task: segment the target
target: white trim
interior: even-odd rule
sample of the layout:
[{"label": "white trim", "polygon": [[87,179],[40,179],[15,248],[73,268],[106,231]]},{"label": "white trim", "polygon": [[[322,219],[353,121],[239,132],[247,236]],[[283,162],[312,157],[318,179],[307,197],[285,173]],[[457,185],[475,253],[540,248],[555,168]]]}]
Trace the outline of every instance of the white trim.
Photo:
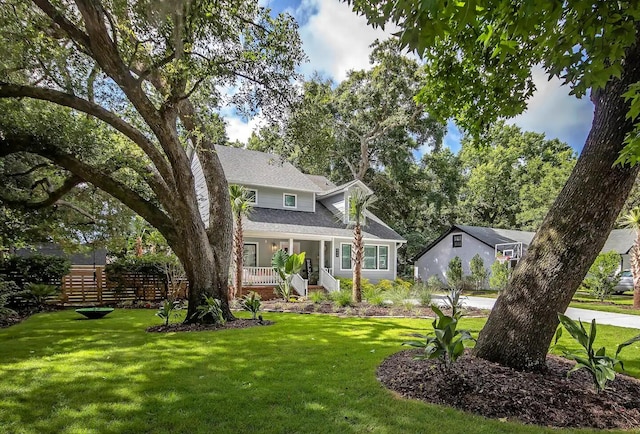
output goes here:
[{"label": "white trim", "polygon": [[[339,258],[338,256],[339,264],[339,269],[342,271],[352,271],[353,269],[353,261],[352,257],[353,251],[353,247],[352,243],[340,243]],[[350,260],[350,268],[343,268],[343,261],[342,263],[343,255],[343,246],[346,245],[350,246],[350,253],[351,251]]]},{"label": "white trim", "polygon": [[[306,233],[278,232],[254,231],[248,231],[244,230],[244,237],[259,238],[264,238],[287,239],[292,237],[299,240],[313,241],[322,240],[330,241],[334,239],[343,239],[347,240],[351,238],[345,234],[345,236],[339,235],[318,235]],[[363,238],[364,241],[370,241],[374,243],[398,243],[405,244],[406,240],[372,238]]]},{"label": "white trim", "polygon": [[244,242],[243,240],[243,268],[244,268],[246,264],[244,264],[244,245],[249,245],[247,244],[255,245],[255,249],[256,257],[255,256],[256,261],[256,265],[252,267],[258,267],[260,262],[259,261],[259,242]]},{"label": "white trim", "polygon": [[311,212],[315,213],[316,211],[316,192],[314,192],[313,195],[312,203],[313,207],[313,211]]},{"label": "white trim", "polygon": [[258,203],[258,190],[253,188],[249,188],[245,187],[246,191],[250,191],[254,192],[254,196],[255,200],[254,202],[249,202],[252,203],[253,205],[257,205]]},{"label": "white trim", "polygon": [[[364,268],[364,250],[363,253],[363,261],[362,272],[388,272],[392,270],[390,263],[390,256],[391,246],[387,244],[369,244],[365,243],[363,247],[376,247],[376,268],[372,269]],[[378,268],[379,262],[379,247],[387,247],[387,268],[385,269]],[[343,254],[343,245],[347,245],[351,246],[351,252],[353,256],[353,247],[352,243],[340,243],[339,266],[340,271],[353,271],[353,259],[351,262],[351,268],[345,269],[342,264]]]},{"label": "white trim", "polygon": [[[297,209],[298,202],[297,199],[297,194],[293,193],[283,193],[283,208],[288,209]],[[295,200],[295,204],[294,206],[290,206],[286,205],[286,196],[293,196]]]}]

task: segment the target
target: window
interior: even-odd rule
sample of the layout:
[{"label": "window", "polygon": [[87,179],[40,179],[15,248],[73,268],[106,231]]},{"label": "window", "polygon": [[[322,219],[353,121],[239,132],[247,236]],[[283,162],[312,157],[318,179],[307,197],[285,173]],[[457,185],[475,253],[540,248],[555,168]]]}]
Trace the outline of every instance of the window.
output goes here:
[{"label": "window", "polygon": [[283,196],[283,206],[286,208],[296,208],[297,206],[297,195],[293,194],[286,194],[286,192]]},{"label": "window", "polygon": [[[389,261],[388,259],[389,255],[388,246],[368,245],[364,246],[362,269],[367,270],[389,270]],[[351,269],[351,258],[352,248],[351,244],[342,244],[341,255],[341,270],[347,270]]]},{"label": "window", "polygon": [[341,269],[344,270],[349,270],[352,268],[351,265],[351,244],[342,244],[341,247]]},{"label": "window", "polygon": [[257,203],[257,190],[249,189],[247,189],[246,192],[246,196],[249,202],[255,204]]},{"label": "window", "polygon": [[453,246],[454,248],[458,247],[462,247],[462,234],[456,234],[458,235],[453,235]]},{"label": "window", "polygon": [[243,246],[243,266],[250,267],[257,267],[257,243],[245,243]]}]

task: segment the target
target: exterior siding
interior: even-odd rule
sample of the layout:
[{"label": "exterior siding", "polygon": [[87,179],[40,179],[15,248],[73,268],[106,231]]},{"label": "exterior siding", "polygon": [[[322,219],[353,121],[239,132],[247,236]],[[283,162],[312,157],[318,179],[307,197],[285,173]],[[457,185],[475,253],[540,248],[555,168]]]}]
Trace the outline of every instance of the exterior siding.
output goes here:
[{"label": "exterior siding", "polygon": [[[256,207],[276,209],[283,209],[295,211],[314,212],[314,194],[309,192],[301,192],[294,189],[287,190],[267,187],[246,185],[245,187],[257,191],[257,200]],[[283,194],[294,194],[297,196],[296,200],[297,208],[292,208],[284,207],[283,202]]]},{"label": "exterior siding", "polygon": [[336,215],[344,215],[345,209],[345,192],[339,192],[334,195],[322,199],[321,202],[326,208]]},{"label": "exterior siding", "polygon": [[[391,280],[395,280],[396,276],[397,260],[397,255],[395,243],[391,243],[370,241],[365,241],[365,245],[376,245],[387,246],[389,255],[388,259],[389,269],[387,270],[362,270],[362,277],[367,279],[374,283],[384,279]],[[352,270],[341,270],[341,244],[351,244],[353,239],[340,238],[336,238],[334,244],[334,250],[331,254],[332,262],[333,274],[335,277],[352,278],[353,274]],[[337,248],[338,254],[337,258],[335,252]]]},{"label": "exterior siding", "polygon": [[[245,237],[243,242],[248,243],[256,244],[258,248],[257,251],[257,255],[258,267],[271,267],[271,260],[276,249],[277,251],[280,247],[281,243],[289,244],[289,239],[277,239],[253,238]],[[317,272],[319,260],[319,241],[311,241],[294,239],[294,244],[298,243],[300,246],[300,251],[306,253],[305,257],[312,259],[312,269]],[[325,241],[325,245],[329,245],[331,244]],[[273,246],[275,242],[275,250]]]},{"label": "exterior siding", "polygon": [[[425,282],[429,277],[434,275],[446,283],[446,272],[449,263],[455,256],[459,256],[462,262],[464,275],[470,274],[469,264],[474,255],[479,254],[483,260],[485,268],[490,271],[491,266],[495,260],[495,253],[494,249],[463,232],[459,231],[453,231],[416,261],[415,265],[418,269],[418,277]],[[462,234],[462,247],[453,248],[453,235]]]}]

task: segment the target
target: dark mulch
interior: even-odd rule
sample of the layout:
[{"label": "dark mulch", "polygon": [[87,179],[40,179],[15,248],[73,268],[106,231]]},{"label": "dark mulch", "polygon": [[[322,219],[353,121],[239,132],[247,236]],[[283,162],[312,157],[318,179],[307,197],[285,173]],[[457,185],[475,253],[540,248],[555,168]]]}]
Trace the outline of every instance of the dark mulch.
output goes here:
[{"label": "dark mulch", "polygon": [[273,321],[265,320],[237,319],[233,321],[229,321],[223,325],[217,324],[187,324],[177,323],[166,325],[160,325],[152,326],[146,329],[147,332],[181,332],[204,331],[211,331],[229,329],[237,329],[270,325],[274,323]]},{"label": "dark mulch", "polygon": [[378,379],[387,387],[405,397],[453,407],[487,417],[553,427],[577,427],[604,429],[634,429],[640,427],[640,380],[618,374],[615,380],[607,384],[606,390],[598,394],[594,390],[589,374],[583,370],[574,373],[567,379],[567,373],[575,363],[551,354],[547,358],[547,370],[543,373],[531,373],[521,372],[472,356],[468,351],[447,372],[437,360],[413,360],[420,350],[410,350],[397,353],[386,359],[379,367],[377,373]]},{"label": "dark mulch", "polygon": [[[435,317],[434,313],[430,307],[415,306],[409,309],[401,306],[397,307],[387,306],[377,306],[371,305],[365,302],[353,306],[343,307],[339,307],[330,302],[313,303],[309,301],[286,302],[283,300],[270,300],[262,302],[262,310],[268,312],[316,313],[344,316],[366,317],[379,316],[416,317]],[[486,316],[486,311],[474,308],[464,308],[465,314],[468,317]]]}]

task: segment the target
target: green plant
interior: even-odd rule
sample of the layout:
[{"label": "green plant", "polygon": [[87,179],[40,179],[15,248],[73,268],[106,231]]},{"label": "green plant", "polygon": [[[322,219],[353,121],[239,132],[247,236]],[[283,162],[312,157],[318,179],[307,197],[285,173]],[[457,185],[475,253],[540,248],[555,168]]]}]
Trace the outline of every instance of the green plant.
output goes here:
[{"label": "green plant", "polygon": [[508,283],[509,279],[511,275],[511,271],[506,263],[502,263],[497,260],[491,265],[491,271],[489,279],[489,284],[490,288],[494,290],[501,291],[505,289]]},{"label": "green plant", "polygon": [[308,297],[313,303],[318,304],[326,300],[327,298],[326,294],[322,291],[313,291],[311,292],[310,292]]},{"label": "green plant", "polygon": [[257,319],[257,315],[260,310],[262,304],[260,295],[255,292],[256,291],[252,291],[245,295],[242,299],[240,304],[243,309],[252,313],[252,319]]},{"label": "green plant", "polygon": [[426,284],[429,289],[433,292],[437,292],[442,290],[445,286],[443,282],[435,275],[431,275],[427,280]]},{"label": "green plant", "polygon": [[426,284],[420,282],[416,282],[412,287],[411,291],[412,297],[417,298],[421,306],[430,306],[432,299],[432,289]]},{"label": "green plant", "polygon": [[[392,281],[387,279],[382,279],[374,286],[380,291],[388,291],[394,288],[395,284],[396,283]],[[364,288],[363,290],[363,296],[364,294]]]},{"label": "green plant", "polygon": [[452,315],[455,316],[460,312],[464,305],[462,294],[462,289],[453,288],[449,290],[447,294],[443,300],[442,306],[452,310]]},{"label": "green plant", "polygon": [[588,290],[601,301],[610,296],[614,288],[618,284],[621,275],[619,270],[620,264],[620,257],[618,253],[611,251],[606,253],[600,253],[594,261],[582,283],[582,287]]},{"label": "green plant", "polygon": [[170,317],[176,317],[179,315],[178,312],[181,308],[179,301],[175,301],[167,299],[162,302],[156,315],[161,318],[165,321],[165,326],[169,325]]},{"label": "green plant", "polygon": [[385,282],[390,282],[389,288],[393,288],[393,282],[387,280],[385,281],[379,281],[378,285],[374,285],[366,286],[366,288],[363,287],[363,298],[368,304],[376,306],[383,306],[385,303],[385,291],[382,287],[386,287],[386,284],[380,285],[380,283]]},{"label": "green plant", "polygon": [[58,295],[60,293],[60,289],[58,286],[41,283],[31,283],[27,285],[26,289],[28,296],[32,299],[35,304],[37,308],[41,308],[44,304],[47,299],[54,296]]},{"label": "green plant", "polygon": [[397,287],[398,286],[402,287],[406,289],[410,289],[412,286],[412,281],[408,281],[398,277],[398,278],[395,279],[394,283]]},{"label": "green plant", "polygon": [[422,340],[414,341],[408,341],[401,344],[424,349],[424,355],[418,356],[419,359],[439,359],[444,362],[445,367],[448,368],[463,354],[465,348],[464,343],[470,340],[475,340],[468,330],[457,330],[459,320],[462,316],[459,311],[453,312],[451,316],[444,314],[436,305],[430,306],[437,316],[432,323],[434,333],[425,335],[416,333],[408,335]]},{"label": "green plant", "polygon": [[338,307],[342,307],[353,306],[352,295],[351,291],[342,289],[339,291],[331,292],[330,297],[333,303]]},{"label": "green plant", "polygon": [[69,272],[71,263],[68,259],[56,256],[36,254],[29,256],[18,256],[12,255],[0,260],[0,275],[7,281],[14,281],[20,289],[26,289],[30,283],[41,283],[53,285],[59,285],[63,276]]},{"label": "green plant", "polygon": [[305,252],[289,255],[285,250],[281,249],[276,252],[272,258],[272,267],[278,274],[281,280],[280,284],[276,287],[275,291],[277,295],[286,300],[290,300],[292,297],[292,286],[291,284],[293,277],[301,271],[304,264],[305,256]]},{"label": "green plant", "polygon": [[476,254],[470,261],[470,268],[471,278],[474,284],[475,290],[479,290],[483,289],[488,275],[486,268],[484,266],[484,262],[480,255]]},{"label": "green plant", "polygon": [[[606,355],[606,348],[602,347],[596,351],[593,345],[596,337],[597,329],[595,318],[592,320],[591,327],[588,333],[581,321],[575,321],[563,314],[558,313],[558,317],[561,324],[569,333],[583,348],[578,352],[563,350],[565,357],[575,361],[576,365],[568,372],[568,376],[572,373],[583,368],[588,370],[591,376],[596,392],[601,392],[605,388],[607,381],[615,379],[615,366],[619,364],[624,369],[623,362],[617,358],[621,350],[632,343],[640,341],[640,335],[639,335],[619,345],[613,358]],[[555,345],[562,335],[562,327],[559,327],[556,332]]]},{"label": "green plant", "polygon": [[394,307],[402,307],[408,310],[412,310],[415,306],[411,298],[411,293],[410,288],[407,288],[403,285],[395,285],[394,288],[384,293],[384,297],[392,302]]},{"label": "green plant", "polygon": [[18,291],[18,287],[14,282],[10,281],[6,282],[0,280],[0,322],[8,317],[16,315],[17,313],[16,311],[8,307],[10,300],[11,296]]},{"label": "green plant", "polygon": [[445,273],[448,284],[450,288],[459,288],[462,282],[463,278],[463,274],[462,263],[460,257],[456,256],[449,262],[448,267]]},{"label": "green plant", "polygon": [[204,295],[205,304],[198,306],[195,315],[203,322],[223,325],[227,322],[223,314],[221,300],[208,296]]}]

